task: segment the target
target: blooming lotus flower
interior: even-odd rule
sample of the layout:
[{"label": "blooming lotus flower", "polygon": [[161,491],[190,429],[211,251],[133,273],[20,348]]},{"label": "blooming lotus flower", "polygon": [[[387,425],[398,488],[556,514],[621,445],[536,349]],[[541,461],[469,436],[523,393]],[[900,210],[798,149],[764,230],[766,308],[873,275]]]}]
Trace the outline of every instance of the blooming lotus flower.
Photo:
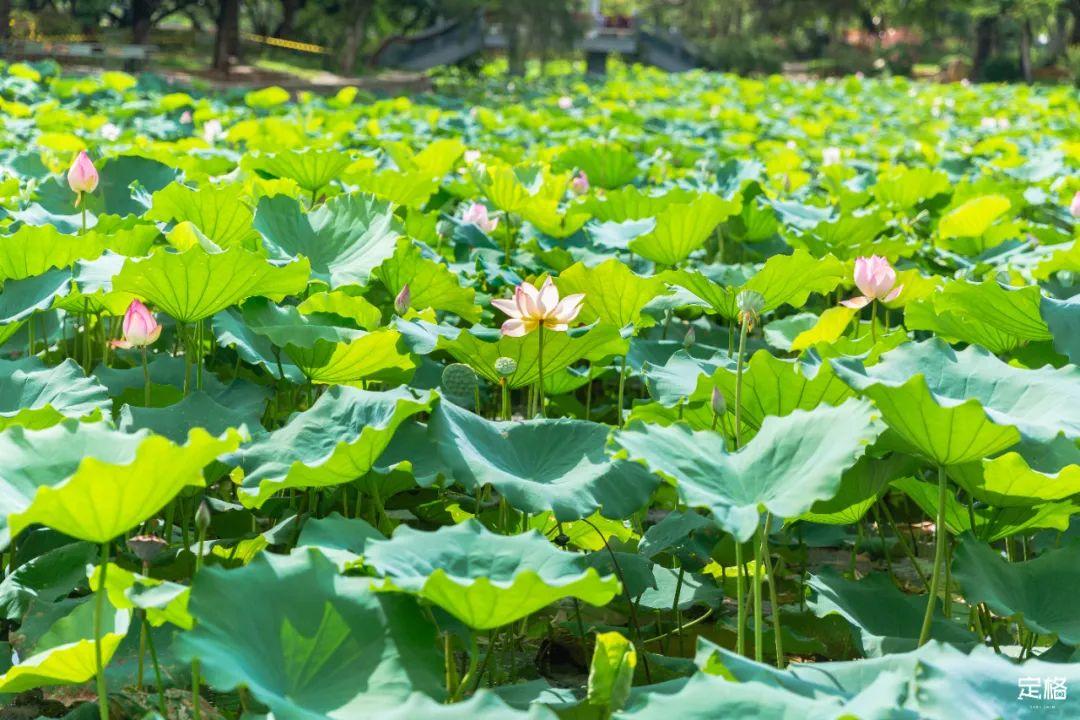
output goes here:
[{"label": "blooming lotus flower", "polygon": [[875,300],[888,302],[896,298],[903,289],[903,285],[896,286],[896,273],[886,258],[874,255],[869,258],[861,257],[856,260],[854,274],[854,279],[856,286],[864,294],[841,302],[846,307],[857,309],[863,308]]},{"label": "blooming lotus flower", "polygon": [[72,191],[79,195],[80,201],[82,194],[92,192],[98,187],[99,175],[87,152],[83,149],[79,154],[69,169],[67,174],[68,184]]},{"label": "blooming lotus flower", "polygon": [[498,219],[490,216],[487,207],[480,203],[472,203],[462,215],[462,221],[467,224],[472,224],[484,232],[489,234],[495,230],[498,224]]},{"label": "blooming lotus flower", "polygon": [[588,192],[590,185],[587,175],[584,171],[580,171],[572,180],[570,184],[570,188],[575,195],[582,195]]},{"label": "blooming lotus flower", "polygon": [[573,106],[573,101],[571,97],[566,95],[562,95],[558,100],[558,107],[563,110],[570,110]]},{"label": "blooming lotus flower", "polygon": [[585,295],[580,293],[569,295],[560,300],[558,290],[549,276],[539,290],[532,283],[524,282],[516,288],[513,299],[492,299],[492,305],[503,311],[510,318],[503,323],[501,331],[504,336],[521,337],[542,326],[546,329],[561,332],[565,331],[580,312]]},{"label": "blooming lotus flower", "polygon": [[122,348],[144,348],[154,343],[161,334],[162,328],[154,316],[144,304],[135,298],[130,304],[124,316],[122,326],[124,339],[112,341],[111,346]]},{"label": "blooming lotus flower", "polygon": [[116,141],[120,136],[122,131],[118,126],[112,123],[106,123],[101,127],[99,132],[103,138],[111,142]]},{"label": "blooming lotus flower", "polygon": [[1070,206],[1070,210],[1073,217],[1080,217],[1080,191],[1078,191],[1074,196]]}]

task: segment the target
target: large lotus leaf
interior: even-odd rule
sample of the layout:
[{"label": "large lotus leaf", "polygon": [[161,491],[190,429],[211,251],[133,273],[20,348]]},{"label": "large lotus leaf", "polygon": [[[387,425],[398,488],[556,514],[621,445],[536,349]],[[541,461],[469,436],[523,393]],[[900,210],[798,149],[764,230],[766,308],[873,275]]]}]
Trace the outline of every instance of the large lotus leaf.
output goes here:
[{"label": "large lotus leaf", "polygon": [[673,718],[681,720],[712,720],[716,718],[759,718],[771,720],[804,720],[808,718],[844,717],[841,703],[829,698],[813,699],[755,682],[736,683],[706,674],[698,673],[687,679],[633,689],[623,709],[612,715],[613,720],[663,720]]},{"label": "large lotus leaf", "polygon": [[948,192],[950,188],[949,178],[945,173],[924,167],[909,168],[898,166],[891,169],[879,176],[872,190],[878,201],[884,205],[894,207],[901,210],[909,210],[926,199]]},{"label": "large lotus leaf", "polygon": [[[1080,438],[1080,367],[1027,369],[1011,366],[976,345],[957,352],[937,338],[918,343],[907,343],[883,355],[880,362],[867,368],[856,360],[832,360],[833,367],[846,382],[876,400],[890,426],[937,463],[954,464],[981,458],[1008,447],[1018,439],[1015,431],[1032,440],[1047,442],[1061,434],[1070,439]],[[983,412],[997,427],[978,417]],[[953,446],[941,445],[951,440]]]},{"label": "large lotus leaf", "polygon": [[1052,634],[1070,645],[1080,645],[1080,616],[1076,612],[1076,589],[1072,583],[1080,583],[1080,545],[1070,544],[1058,549],[1049,549],[1039,556],[1025,562],[1009,562],[997,551],[970,536],[963,536],[955,552],[952,570],[954,578],[960,585],[969,604],[984,602],[995,613],[1004,617],[1020,617],[1027,628],[1042,634]]},{"label": "large lotus leaf", "polygon": [[371,392],[343,386],[329,388],[308,411],[294,415],[285,426],[257,439],[226,459],[230,464],[239,465],[245,474],[237,496],[246,507],[259,507],[276,492],[286,488],[324,487],[349,482],[366,474],[387,445],[398,426],[408,417],[430,409],[434,398],[431,393],[416,393],[403,387],[383,392]]},{"label": "large lotus leaf", "polygon": [[719,224],[732,215],[738,213],[741,208],[741,200],[726,200],[711,194],[702,194],[688,204],[671,204],[656,215],[656,225],[651,232],[634,238],[628,245],[631,250],[650,260],[669,266],[674,266],[686,259],[690,254],[701,247]]},{"label": "large lotus leaf", "polygon": [[[479,374],[496,385],[504,379],[510,388],[524,387],[536,383],[539,378],[538,357],[539,352],[537,332],[521,337],[509,337],[493,332],[481,336],[479,332],[459,332],[455,337],[439,336],[438,347],[447,351],[459,361],[468,364]],[[598,360],[604,357],[624,352],[625,344],[616,327],[600,324],[588,328],[576,329],[569,332],[545,332],[543,358],[545,376],[552,375],[584,359]],[[516,371],[505,379],[495,370],[495,363],[501,357],[509,357],[517,363]]]},{"label": "large lotus leaf", "polygon": [[598,509],[605,517],[623,518],[643,507],[659,480],[636,464],[610,458],[604,451],[609,428],[601,424],[572,419],[536,420],[525,422],[493,422],[444,401],[434,410],[428,432],[435,438],[440,458],[454,480],[470,489],[491,484],[514,508],[531,513],[552,511],[560,521],[577,520],[590,516]]},{"label": "large lotus leaf", "polygon": [[286,353],[293,362],[310,381],[320,384],[348,384],[371,378],[399,379],[411,373],[416,365],[400,333],[395,330],[387,328],[368,333],[363,333],[357,338],[344,342],[317,341],[312,348],[300,348],[290,344],[286,348]]},{"label": "large lotus leaf", "polygon": [[[1050,501],[1033,505],[996,507],[979,504],[971,505],[959,501],[952,493],[947,493],[944,513],[946,529],[955,534],[970,532],[985,542],[993,542],[1031,529],[1046,528],[1063,531],[1069,527],[1070,517],[1080,511],[1080,505],[1074,500]],[[906,477],[892,482],[893,486],[899,488],[914,501],[929,517],[935,517],[938,509],[938,488],[936,483],[920,481],[912,477]]]},{"label": "large lotus leaf", "polygon": [[1052,334],[1054,346],[1057,351],[1068,357],[1071,363],[1080,365],[1080,293],[1067,300],[1057,300],[1047,297],[1042,299],[1040,306],[1040,312]]},{"label": "large lotus leaf", "polygon": [[275,377],[297,383],[302,382],[304,377],[300,370],[287,358],[276,352],[276,348],[268,338],[255,332],[245,321],[240,311],[236,308],[230,308],[213,316],[212,326],[217,342],[220,346],[233,348],[244,362],[261,366]]},{"label": "large lotus leaf", "polygon": [[154,515],[186,486],[204,486],[203,468],[220,455],[238,447],[241,437],[233,432],[216,439],[200,428],[192,431],[185,445],[178,445],[165,438],[145,431],[131,434],[115,431],[101,424],[81,424],[68,421],[44,430],[29,431],[15,426],[0,434],[0,452],[6,461],[0,468],[0,505],[7,531],[13,536],[35,522],[77,538],[99,543],[110,541]]},{"label": "large lotus leaf", "polygon": [[269,297],[277,301],[306,288],[311,266],[306,259],[277,267],[261,256],[238,247],[218,253],[210,253],[196,246],[182,253],[159,251],[147,258],[128,260],[113,281],[114,290],[129,292],[150,301],[160,310],[181,322],[194,322],[211,316],[249,297],[258,296]]},{"label": "large lotus leaf", "polygon": [[684,288],[708,304],[714,312],[730,319],[737,316],[736,298],[743,290],[753,290],[765,297],[764,313],[785,305],[797,308],[802,307],[812,293],[829,293],[847,280],[849,273],[846,265],[830,254],[819,259],[800,249],[790,255],[776,255],[768,259],[758,272],[740,285],[733,283],[719,284],[701,272],[688,270],[673,272],[665,276],[668,281]]},{"label": "large lotus leaf", "polygon": [[[767,417],[786,415],[797,409],[811,410],[819,405],[838,405],[855,394],[826,363],[815,366],[808,363],[779,359],[764,350],[759,350],[749,360],[743,370],[741,400],[742,411],[741,420],[753,431],[758,430]],[[735,392],[736,378],[735,367],[721,366],[711,378],[712,386],[719,388],[726,399],[729,413],[733,415],[735,408]]]},{"label": "large lotus leaf", "polygon": [[975,497],[998,507],[1035,505],[1054,500],[1062,500],[1080,493],[1080,450],[1075,441],[1060,437],[1049,443],[1022,442],[1013,450],[994,458],[987,458],[966,465],[949,468],[950,475],[966,490]]},{"label": "large lotus leaf", "polygon": [[[92,680],[96,671],[96,645],[89,621],[93,603],[85,601],[72,611],[68,617],[62,617],[39,638],[32,652],[19,662],[9,667],[0,677],[0,693],[18,693],[45,686],[77,685]],[[127,612],[108,607],[105,614],[100,647],[103,664],[109,663],[127,632],[129,617]]]},{"label": "large lotus leaf", "polygon": [[1002,195],[989,195],[971,199],[947,213],[941,219],[938,226],[938,234],[942,239],[957,238],[975,238],[983,235],[998,218],[1010,209],[1011,205],[1009,199]]},{"label": "large lotus leaf", "polygon": [[228,184],[194,189],[178,183],[174,183],[154,193],[152,206],[145,216],[150,219],[163,222],[191,222],[209,239],[222,249],[237,246],[255,250],[258,236],[252,228],[253,212],[243,200],[246,192],[242,184]]},{"label": "large lotus leaf", "polygon": [[17,620],[25,614],[35,600],[50,604],[69,595],[78,585],[86,580],[86,566],[95,562],[99,554],[98,548],[90,543],[72,542],[49,550],[20,564],[0,582],[0,617],[9,620]]},{"label": "large lotus leaf", "polygon": [[309,212],[305,212],[297,200],[284,195],[261,198],[255,213],[254,227],[262,235],[264,247],[273,259],[283,260],[304,256],[310,261],[313,277],[335,288],[348,285],[365,285],[373,271],[394,253],[401,230],[391,204],[369,195],[358,193],[338,196]]},{"label": "large lotus leaf", "polygon": [[617,190],[589,197],[583,205],[594,217],[604,222],[621,222],[655,217],[671,205],[676,204],[687,205],[695,199],[696,195],[688,190],[673,188],[662,194],[649,194],[634,186],[627,186]]},{"label": "large lotus leaf", "polygon": [[3,291],[0,295],[0,325],[6,325],[26,319],[37,311],[50,309],[56,301],[72,292],[71,281],[71,274],[69,270],[54,269],[39,275],[19,280],[10,280],[4,283]]},{"label": "large lotus leaf", "polygon": [[1018,348],[1022,343],[1021,339],[993,323],[984,322],[958,312],[937,307],[940,296],[934,295],[910,303],[905,307],[904,316],[905,325],[908,329],[927,331],[947,341],[956,343],[963,342],[979,345],[996,354],[1008,353]]},{"label": "large lotus leaf", "polygon": [[299,186],[310,193],[314,193],[328,185],[331,181],[337,179],[341,172],[352,163],[352,158],[344,151],[308,149],[309,150],[288,150],[271,154],[252,156],[245,159],[245,166],[270,176],[295,180]]},{"label": "large lotus leaf", "polygon": [[39,429],[53,425],[65,418],[86,419],[99,419],[101,414],[109,411],[112,404],[106,389],[93,378],[86,377],[77,363],[70,359],[50,368],[35,357],[18,361],[0,361],[0,430],[16,424],[30,429]]},{"label": "large lotus leaf", "polygon": [[425,170],[415,171],[398,171],[388,169],[377,172],[369,172],[356,176],[354,180],[356,186],[359,190],[396,205],[416,209],[422,209],[438,190],[441,177]]},{"label": "large lotus leaf", "polygon": [[146,429],[182,445],[192,429],[201,428],[213,435],[219,436],[230,429],[238,429],[244,437],[265,432],[261,424],[262,409],[225,406],[204,391],[194,391],[176,403],[162,407],[139,407],[123,405],[117,425],[122,431],[129,432]]},{"label": "large lotus leaf", "polygon": [[0,236],[0,282],[23,279],[42,274],[53,268],[66,268],[79,259],[91,259],[100,256],[106,247],[98,234],[74,236],[61,233],[52,225],[40,226],[22,225],[13,234]]},{"label": "large lotus leaf", "polygon": [[443,527],[433,532],[418,531],[404,525],[399,527],[390,540],[369,542],[364,562],[389,580],[390,586],[415,593],[439,606],[472,628],[480,630],[502,627],[518,620],[562,598],[574,597],[594,605],[605,605],[619,592],[620,586],[614,575],[602,577],[585,563],[585,556],[557,549],[537,531],[508,536],[492,533],[475,519],[453,526]]},{"label": "large lotus leaf", "polygon": [[[858,581],[848,581],[831,568],[824,568],[819,574],[811,576],[807,581],[814,594],[807,604],[820,618],[833,613],[838,613],[853,625],[860,652],[870,657],[917,648],[922,622],[926,609],[926,598],[902,593],[885,574],[872,574]],[[965,626],[945,618],[935,600],[935,612],[931,627],[931,638],[957,644],[975,644],[976,639]]]},{"label": "large lotus leaf", "polygon": [[437,645],[436,633],[415,600],[407,595],[372,592],[366,578],[340,576],[335,565],[317,552],[300,551],[290,556],[257,555],[248,565],[231,571],[212,566],[204,567],[194,581],[188,608],[197,621],[194,629],[177,639],[177,651],[182,659],[199,659],[206,682],[223,692],[244,686],[280,720],[314,720],[370,717],[401,704],[414,690],[442,699],[442,658],[431,650]]},{"label": "large lotus leaf", "polygon": [[421,310],[427,308],[452,312],[469,322],[480,320],[481,310],[475,303],[475,289],[461,285],[456,274],[444,265],[424,256],[419,246],[406,239],[401,239],[392,257],[388,258],[373,273],[387,288],[395,298],[407,284],[409,288],[409,306]]},{"label": "large lotus leaf", "polygon": [[917,470],[918,460],[902,454],[893,454],[887,458],[880,459],[865,455],[853,466],[844,472],[838,491],[833,498],[816,502],[810,510],[798,519],[816,523],[841,525],[857,523],[886,490],[891,482]]},{"label": "large lotus leaf", "polygon": [[[146,611],[146,618],[155,628],[168,622],[184,629],[192,629],[193,620],[187,610],[191,587],[168,581],[150,577],[127,570],[114,563],[110,563],[106,576],[105,590],[111,606],[123,610],[140,609]],[[100,588],[101,565],[92,565],[89,580],[90,589],[96,593]]]},{"label": "large lotus leaf", "polygon": [[979,344],[994,351],[1006,351],[1014,348],[1023,342],[1049,340],[1052,336],[1040,313],[1041,294],[1038,287],[1005,288],[992,279],[979,284],[963,281],[947,283],[940,291],[909,306],[905,313],[906,324],[911,329],[931,330],[946,338]]},{"label": "large lotus leaf", "polygon": [[577,263],[562,271],[556,280],[557,286],[563,296],[576,293],[583,293],[585,297],[579,318],[582,322],[591,323],[597,321],[619,328],[638,323],[643,308],[659,295],[665,292],[663,280],[655,276],[643,277],[636,274],[623,262],[614,257],[594,267],[588,267],[582,263]]},{"label": "large lotus leaf", "polygon": [[382,311],[361,295],[350,294],[350,290],[336,290],[309,294],[296,308],[305,315],[319,314],[328,315],[335,315],[350,321],[362,329],[371,330],[379,327],[382,323]]},{"label": "large lotus leaf", "polygon": [[421,717],[425,720],[557,720],[558,716],[554,711],[538,703],[530,704],[527,709],[519,709],[508,704],[492,691],[481,689],[465,701],[449,704],[440,703],[421,693],[413,693],[406,701],[386,710],[367,716],[374,720],[416,720]]},{"label": "large lotus leaf", "polygon": [[108,158],[100,168],[100,183],[98,191],[88,197],[88,207],[97,215],[104,213],[123,216],[130,215],[141,215],[151,206],[151,194],[165,187],[175,180],[178,174],[176,169],[153,159],[136,155],[122,155],[118,157]]},{"label": "large lotus leaf", "polygon": [[614,434],[614,442],[631,458],[642,461],[654,471],[675,478],[680,495],[688,505],[707,507],[720,527],[744,541],[750,538],[759,524],[762,507],[779,518],[792,518],[808,511],[815,501],[829,499],[837,493],[843,472],[854,464],[883,430],[871,405],[865,401],[852,399],[837,407],[820,406],[811,411],[797,410],[786,416],[766,418],[755,438],[734,453],[727,453],[721,435],[708,431],[694,432],[681,423],[666,427],[636,423]]},{"label": "large lotus leaf", "polygon": [[315,548],[332,560],[343,570],[361,564],[370,541],[386,538],[383,534],[362,519],[354,518],[346,518],[336,512],[326,517],[309,519],[304,523],[296,544],[296,548]]},{"label": "large lotus leaf", "polygon": [[632,182],[639,172],[635,154],[620,145],[608,143],[597,143],[590,141],[577,144],[560,154],[558,161],[559,168],[568,170],[579,169],[585,172],[591,185],[607,189],[613,189]]},{"label": "large lotus leaf", "polygon": [[355,328],[343,326],[334,317],[319,313],[309,315],[303,314],[297,306],[287,305],[277,305],[263,298],[253,298],[242,306],[242,319],[247,328],[256,334],[266,337],[273,345],[283,348],[290,346],[299,349],[314,348],[320,341],[328,343],[348,342],[362,337],[366,334]]}]

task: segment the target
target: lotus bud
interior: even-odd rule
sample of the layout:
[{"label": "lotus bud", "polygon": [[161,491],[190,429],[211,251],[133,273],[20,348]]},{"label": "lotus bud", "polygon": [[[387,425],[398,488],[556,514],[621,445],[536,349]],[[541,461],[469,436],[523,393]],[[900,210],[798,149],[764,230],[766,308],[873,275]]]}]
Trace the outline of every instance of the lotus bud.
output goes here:
[{"label": "lotus bud", "polygon": [[163,538],[153,535],[137,535],[128,539],[126,543],[128,548],[144,565],[148,565],[160,555],[167,547],[167,543]]},{"label": "lotus bud", "polygon": [[1070,210],[1073,217],[1080,218],[1080,191],[1078,191],[1074,196],[1070,206]]},{"label": "lotus bud", "polygon": [[736,297],[736,302],[738,310],[738,318],[740,322],[746,324],[748,328],[752,328],[758,320],[765,306],[765,299],[762,294],[751,290],[747,290],[739,293]]},{"label": "lotus bud", "polygon": [[78,155],[68,171],[67,178],[70,189],[81,197],[85,193],[91,193],[97,188],[99,180],[99,174],[87,152],[83,150]]},{"label": "lotus bud", "polygon": [[193,122],[193,118],[192,114],[190,110],[185,110],[180,117],[180,124],[190,124]]},{"label": "lotus bud", "polygon": [[583,195],[589,191],[590,185],[587,175],[584,171],[580,171],[571,181],[570,185],[572,192],[576,195]]},{"label": "lotus bud", "polygon": [[404,315],[410,307],[411,297],[411,293],[409,284],[405,283],[402,288],[395,298],[394,303],[394,310],[399,315]]},{"label": "lotus bud", "polygon": [[211,522],[211,512],[208,504],[204,498],[200,504],[195,515],[195,525],[200,536],[204,535],[210,526]]},{"label": "lotus bud", "polygon": [[722,416],[726,411],[726,401],[724,395],[718,387],[714,387],[712,391],[710,402],[711,408],[713,412],[716,416]]},{"label": "lotus bud", "polygon": [[517,371],[518,365],[516,361],[512,358],[503,356],[496,359],[494,365],[496,372],[503,377],[508,377],[512,375]]},{"label": "lotus bud", "polygon": [[696,343],[696,332],[694,327],[692,325],[688,327],[683,339],[683,347],[688,350]]},{"label": "lotus bud", "polygon": [[157,322],[155,317],[143,303],[135,298],[130,304],[125,314],[122,325],[124,337],[120,340],[115,340],[110,343],[113,347],[126,348],[144,348],[154,343],[160,336],[163,327]]}]

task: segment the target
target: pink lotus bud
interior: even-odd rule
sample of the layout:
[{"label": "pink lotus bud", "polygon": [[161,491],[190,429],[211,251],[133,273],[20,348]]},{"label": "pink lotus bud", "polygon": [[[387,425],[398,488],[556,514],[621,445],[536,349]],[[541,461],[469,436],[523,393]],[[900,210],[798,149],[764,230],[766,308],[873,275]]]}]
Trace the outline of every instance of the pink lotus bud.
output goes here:
[{"label": "pink lotus bud", "polygon": [[558,107],[563,110],[570,110],[573,106],[573,101],[571,97],[566,95],[562,95],[558,100]]},{"label": "pink lotus bud", "polygon": [[1080,191],[1078,191],[1074,196],[1070,206],[1070,210],[1073,217],[1080,217]]},{"label": "pink lotus bud", "polygon": [[161,334],[162,328],[154,316],[143,303],[135,298],[130,304],[124,316],[122,326],[124,338],[120,340],[111,341],[112,346],[122,348],[144,348],[154,343]]},{"label": "pink lotus bud", "polygon": [[582,195],[588,192],[590,187],[587,175],[584,171],[580,171],[571,181],[570,185],[572,192],[576,195]]},{"label": "pink lotus bud", "polygon": [[503,311],[510,318],[503,323],[501,330],[503,335],[514,337],[524,336],[542,325],[546,329],[564,333],[581,311],[585,295],[580,293],[569,295],[560,300],[559,292],[549,276],[539,290],[530,282],[524,282],[516,288],[513,299],[495,299],[491,301],[493,306]]},{"label": "pink lotus bud", "polygon": [[72,191],[80,195],[84,193],[91,193],[98,187],[99,175],[87,152],[83,149],[79,154],[69,169],[67,175],[69,186]]},{"label": "pink lotus bud", "polygon": [[402,288],[395,298],[394,303],[394,310],[399,315],[404,315],[410,306],[411,296],[410,286],[406,283]]},{"label": "pink lotus bud", "polygon": [[472,224],[487,234],[494,231],[498,224],[498,219],[489,216],[487,207],[480,203],[472,203],[466,210],[462,216],[462,221],[467,224]]},{"label": "pink lotus bud", "polygon": [[191,124],[193,119],[192,114],[190,110],[185,110],[182,114],[180,118],[180,124]]},{"label": "pink lotus bud", "polygon": [[886,258],[877,255],[867,258],[862,256],[855,261],[854,279],[856,286],[864,294],[841,302],[844,306],[855,309],[863,308],[874,300],[889,302],[896,298],[903,289],[903,285],[896,286],[897,274]]}]

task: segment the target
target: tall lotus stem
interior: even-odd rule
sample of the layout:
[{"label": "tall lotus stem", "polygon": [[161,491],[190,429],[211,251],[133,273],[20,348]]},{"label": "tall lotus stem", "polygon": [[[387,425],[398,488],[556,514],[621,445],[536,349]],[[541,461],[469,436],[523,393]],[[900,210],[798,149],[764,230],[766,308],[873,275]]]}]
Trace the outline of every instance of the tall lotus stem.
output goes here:
[{"label": "tall lotus stem", "polygon": [[[938,465],[938,501],[935,530],[935,553],[927,605],[919,638],[919,647],[929,640],[933,616],[934,605],[939,587],[939,581],[945,554],[945,541],[947,531],[945,527],[945,509],[947,497],[947,481],[944,466]],[[945,603],[950,602],[946,596]]]},{"label": "tall lotus stem", "polygon": [[107,681],[104,672],[104,666],[102,648],[102,626],[107,592],[106,588],[107,572],[109,561],[109,542],[100,544],[100,565],[99,582],[96,595],[96,603],[94,619],[94,634],[96,685],[97,689],[99,713],[101,720],[108,720],[109,713]]},{"label": "tall lotus stem", "polygon": [[745,344],[748,332],[758,320],[765,306],[765,297],[756,291],[748,290],[739,293],[736,297],[736,305],[738,309],[738,318],[741,325],[737,360],[735,398],[735,448],[741,447],[741,419],[742,377],[744,365]]},{"label": "tall lotus stem", "polygon": [[871,302],[871,330],[872,344],[876,345],[876,326],[877,306],[877,302]]},{"label": "tall lotus stem", "polygon": [[754,569],[755,575],[753,579],[754,625],[754,653],[755,661],[762,662],[763,658],[763,619],[762,596],[761,560],[762,542],[755,542],[753,550],[754,554]]},{"label": "tall lotus stem", "polygon": [[[210,510],[204,499],[195,514],[195,523],[198,534],[198,552],[195,558],[194,572],[196,576],[201,567],[204,550],[205,537],[211,521]],[[195,720],[200,720],[201,714],[200,691],[201,684],[199,659],[192,659],[191,669],[192,675],[192,698],[193,716]]]},{"label": "tall lotus stem", "polygon": [[617,425],[621,427],[624,423],[623,405],[624,401],[624,392],[627,373],[627,357],[624,355],[621,360],[621,364],[617,397],[617,413],[618,411]]},{"label": "tall lotus stem", "polygon": [[144,346],[141,350],[144,379],[144,407],[150,407],[151,395],[151,380],[148,367],[148,352],[146,347]]},{"label": "tall lotus stem", "polygon": [[741,656],[745,656],[745,632],[746,618],[745,595],[745,586],[743,573],[744,567],[742,544],[737,537],[733,536],[735,544],[736,578],[737,610],[737,636],[736,647],[737,653]]},{"label": "tall lotus stem", "polygon": [[545,417],[544,388],[543,351],[544,347],[544,324],[538,325],[538,356],[537,360],[538,368],[537,399],[538,412],[541,417]]},{"label": "tall lotus stem", "polygon": [[783,669],[785,661],[781,631],[781,623],[776,576],[771,560],[768,539],[769,513],[765,517],[765,522],[761,529],[760,542],[764,565],[769,585],[770,600],[776,657],[776,662],[778,669]]}]

